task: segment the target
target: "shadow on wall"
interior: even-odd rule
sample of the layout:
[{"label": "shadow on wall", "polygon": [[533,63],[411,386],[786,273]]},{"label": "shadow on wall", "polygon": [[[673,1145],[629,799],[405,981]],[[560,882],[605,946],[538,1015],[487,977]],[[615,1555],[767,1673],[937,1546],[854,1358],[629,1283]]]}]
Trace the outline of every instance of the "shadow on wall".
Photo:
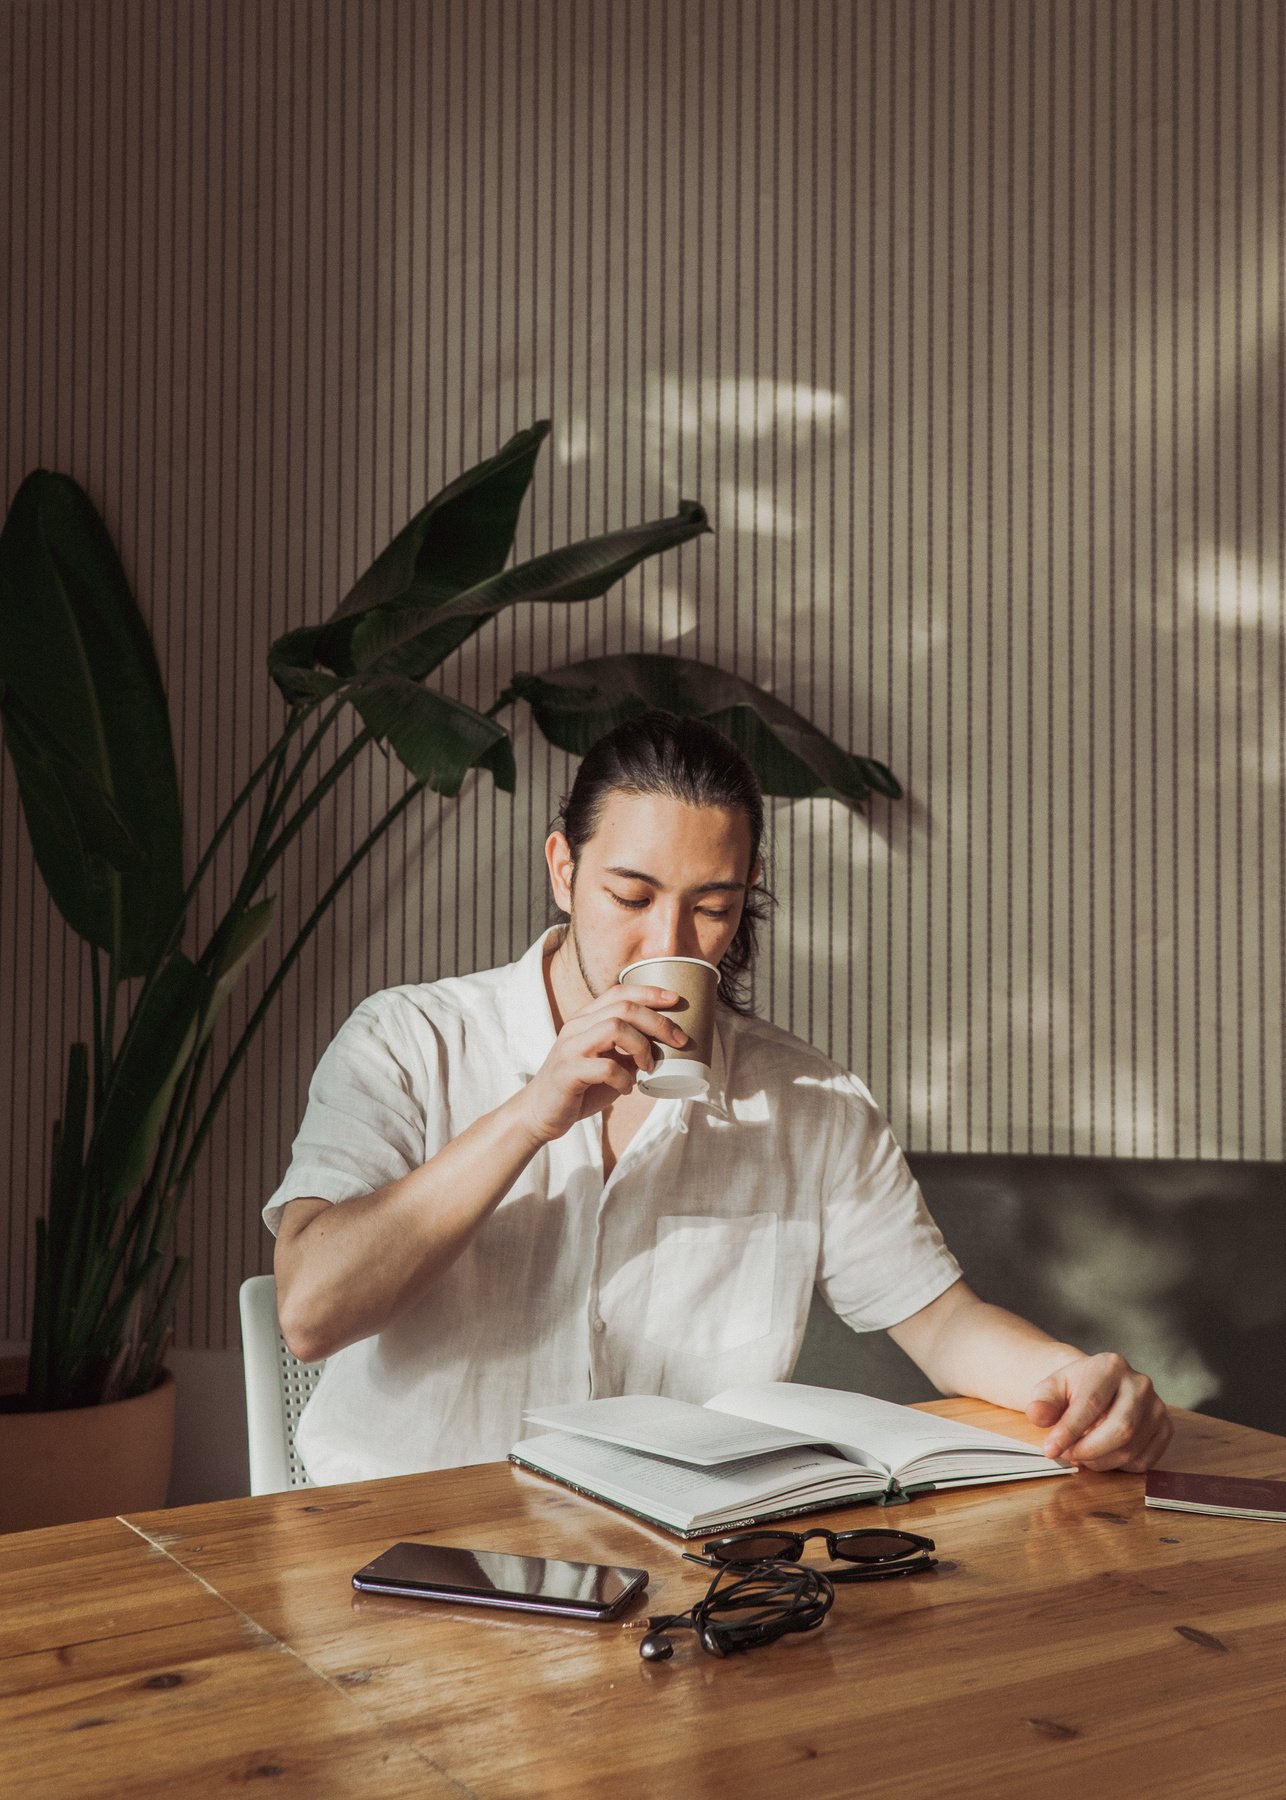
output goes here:
[{"label": "shadow on wall", "polygon": [[[1282,1250],[1286,1203],[1286,1169],[1282,1164],[922,1154],[909,1157],[931,1208],[969,1281],[984,1297],[1029,1317],[1049,1332],[1089,1350],[1116,1349],[1151,1375],[1167,1402],[1266,1430],[1286,1434],[1286,1395],[1280,1373],[1286,1358],[1286,1283]],[[933,1389],[883,1333],[854,1335],[817,1301],[795,1379],[846,1387],[907,1401],[933,1397]]]}]

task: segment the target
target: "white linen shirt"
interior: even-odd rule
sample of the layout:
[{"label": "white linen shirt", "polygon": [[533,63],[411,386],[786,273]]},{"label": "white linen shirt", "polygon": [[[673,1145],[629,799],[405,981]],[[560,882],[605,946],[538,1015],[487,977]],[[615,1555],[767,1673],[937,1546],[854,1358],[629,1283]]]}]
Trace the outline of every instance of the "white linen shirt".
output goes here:
[{"label": "white linen shirt", "polygon": [[[700,1403],[731,1383],[789,1379],[802,1342],[813,1288],[858,1331],[896,1325],[945,1291],[959,1275],[886,1121],[861,1082],[815,1049],[769,1023],[719,1008],[709,1101],[658,1100],[605,1182],[600,1115],[581,1122],[537,1153],[458,1258],[421,1300],[379,1333],[332,1355],[298,1425],[297,1447],[312,1480],[324,1484],[500,1459],[525,1432],[524,1407],[627,1393],[661,1393]],[[319,1061],[287,1176],[263,1210],[274,1233],[285,1203],[309,1195],[340,1204],[411,1173],[477,1119],[517,1093],[542,1064],[556,1039],[541,963],[557,941],[557,926],[514,964],[476,974],[386,990],[360,1004]]]}]

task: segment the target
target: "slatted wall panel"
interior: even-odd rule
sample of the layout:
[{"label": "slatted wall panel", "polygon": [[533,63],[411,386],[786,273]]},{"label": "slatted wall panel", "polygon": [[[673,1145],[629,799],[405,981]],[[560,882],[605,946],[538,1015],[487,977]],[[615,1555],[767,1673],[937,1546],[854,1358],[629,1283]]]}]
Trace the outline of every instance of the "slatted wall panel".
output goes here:
[{"label": "slatted wall panel", "polygon": [[[7,246],[1,453],[5,496],[38,463],[75,473],[101,504],[153,626],[172,702],[194,851],[273,736],[280,713],[263,665],[273,635],[326,612],[424,496],[535,417],[555,421],[521,539],[527,550],[703,499],[718,529],[587,608],[506,618],[445,672],[449,689],[486,707],[508,673],[616,648],[682,648],[753,677],[900,773],[910,798],[858,820],[826,802],[775,808],[775,884],[783,905],[758,980],[760,1007],[864,1073],[912,1147],[1266,1159],[1283,1156],[1284,604],[1283,304],[1286,269],[1285,18],[1270,0],[954,0],[47,0],[11,0],[0,13],[0,193]],[[522,785],[513,801],[482,785],[412,810],[346,892],[288,985],[221,1117],[183,1231],[195,1264],[181,1330],[196,1345],[229,1342],[235,1283],[267,1260],[256,1208],[281,1169],[315,1055],[352,1004],[373,987],[507,960],[545,918],[537,852],[568,770],[517,720]],[[0,786],[4,1305],[18,1337],[65,1043],[87,1012],[86,971],[33,874],[9,768]],[[282,872],[279,947],[402,776],[371,755]],[[263,982],[252,976],[233,1001],[227,1031],[240,1031]]]}]

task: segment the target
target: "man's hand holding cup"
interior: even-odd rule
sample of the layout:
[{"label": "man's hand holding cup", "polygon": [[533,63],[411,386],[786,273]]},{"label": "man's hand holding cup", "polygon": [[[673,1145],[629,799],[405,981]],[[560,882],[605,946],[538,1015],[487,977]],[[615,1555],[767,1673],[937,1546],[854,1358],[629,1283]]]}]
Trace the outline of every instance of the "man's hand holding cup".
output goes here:
[{"label": "man's hand holding cup", "polygon": [[599,1113],[633,1091],[661,1060],[660,1046],[674,1055],[690,1049],[688,1032],[664,1010],[682,1006],[683,995],[665,986],[640,983],[614,987],[566,1020],[547,1058],[521,1095],[529,1129],[538,1140],[546,1143],[564,1135],[578,1122]]}]

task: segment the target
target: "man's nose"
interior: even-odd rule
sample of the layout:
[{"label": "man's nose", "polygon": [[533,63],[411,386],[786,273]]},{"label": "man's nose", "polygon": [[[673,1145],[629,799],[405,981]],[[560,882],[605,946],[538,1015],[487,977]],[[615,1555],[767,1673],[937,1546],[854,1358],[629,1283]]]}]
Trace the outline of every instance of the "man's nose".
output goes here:
[{"label": "man's nose", "polygon": [[654,915],[651,921],[652,929],[649,933],[649,946],[646,953],[649,958],[661,958],[669,956],[700,956],[701,952],[694,918],[677,911],[661,917]]}]

